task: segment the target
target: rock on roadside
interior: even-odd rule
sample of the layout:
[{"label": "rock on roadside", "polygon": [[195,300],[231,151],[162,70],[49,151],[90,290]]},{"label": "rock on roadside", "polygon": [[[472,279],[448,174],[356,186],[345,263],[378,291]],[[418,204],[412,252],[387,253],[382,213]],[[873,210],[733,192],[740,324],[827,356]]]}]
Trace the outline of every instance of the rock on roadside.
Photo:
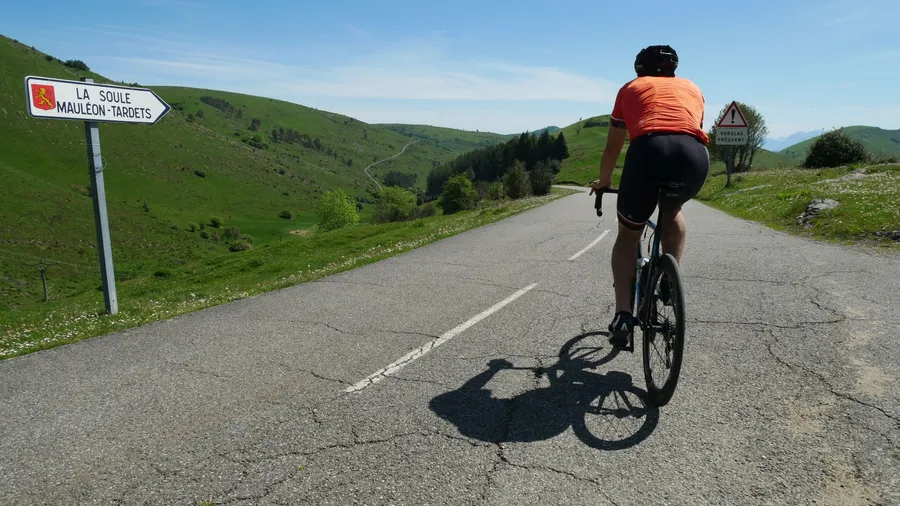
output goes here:
[{"label": "rock on roadside", "polygon": [[823,210],[836,208],[839,204],[839,202],[831,199],[815,199],[808,204],[805,210],[797,219],[798,224],[809,228],[813,219]]}]

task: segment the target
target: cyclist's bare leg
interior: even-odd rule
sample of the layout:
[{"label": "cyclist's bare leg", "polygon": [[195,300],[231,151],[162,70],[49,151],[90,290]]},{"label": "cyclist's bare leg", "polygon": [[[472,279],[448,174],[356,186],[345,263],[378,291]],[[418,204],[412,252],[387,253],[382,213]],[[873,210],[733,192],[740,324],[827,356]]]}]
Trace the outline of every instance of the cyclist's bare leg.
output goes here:
[{"label": "cyclist's bare leg", "polygon": [[633,230],[623,225],[620,220],[617,238],[612,251],[611,264],[615,284],[616,304],[616,312],[631,311],[631,292],[636,272],[636,250],[640,241],[642,230]]},{"label": "cyclist's bare leg", "polygon": [[662,235],[661,239],[662,253],[671,253],[679,265],[680,265],[685,244],[686,224],[683,213],[681,208],[680,208],[663,213],[662,219]]}]

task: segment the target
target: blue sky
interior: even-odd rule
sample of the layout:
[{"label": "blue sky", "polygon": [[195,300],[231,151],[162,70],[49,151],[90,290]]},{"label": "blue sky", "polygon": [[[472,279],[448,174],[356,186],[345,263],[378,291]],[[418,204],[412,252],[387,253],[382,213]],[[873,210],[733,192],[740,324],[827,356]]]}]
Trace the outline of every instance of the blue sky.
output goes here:
[{"label": "blue sky", "polygon": [[671,44],[681,56],[679,75],[695,80],[707,98],[707,116],[714,116],[733,98],[751,104],[763,113],[773,138],[809,130],[861,124],[900,129],[900,102],[896,90],[900,76],[900,3],[896,0],[781,0],[694,2],[644,0],[640,2],[460,0],[449,2],[416,1],[134,0],[42,0],[38,2],[12,1],[0,9],[0,32],[63,59],[81,59],[106,77],[146,85],[179,85],[227,90],[283,99],[352,116],[367,122],[407,122],[510,133],[553,125],[566,126],[583,117],[610,113],[617,88],[633,77],[633,56],[647,44]]}]

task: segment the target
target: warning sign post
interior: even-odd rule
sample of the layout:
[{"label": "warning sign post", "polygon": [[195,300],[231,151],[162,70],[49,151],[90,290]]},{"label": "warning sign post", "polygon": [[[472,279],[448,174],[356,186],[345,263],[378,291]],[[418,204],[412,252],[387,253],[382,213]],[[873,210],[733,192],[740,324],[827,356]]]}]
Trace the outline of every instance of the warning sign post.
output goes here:
[{"label": "warning sign post", "polygon": [[98,123],[154,124],[167,114],[171,107],[150,89],[101,84],[94,84],[92,78],[83,78],[79,81],[64,80],[34,76],[27,76],[25,80],[26,95],[28,112],[33,118],[83,121],[85,126],[85,136],[90,177],[104,300],[107,314],[113,315],[118,313],[118,309],[108,219]]},{"label": "warning sign post", "polygon": [[726,158],[727,179],[726,186],[731,186],[731,178],[734,168],[734,155],[735,147],[747,145],[749,141],[749,124],[738,106],[736,101],[732,101],[716,125],[716,130],[715,141],[717,146],[730,146],[729,154]]}]

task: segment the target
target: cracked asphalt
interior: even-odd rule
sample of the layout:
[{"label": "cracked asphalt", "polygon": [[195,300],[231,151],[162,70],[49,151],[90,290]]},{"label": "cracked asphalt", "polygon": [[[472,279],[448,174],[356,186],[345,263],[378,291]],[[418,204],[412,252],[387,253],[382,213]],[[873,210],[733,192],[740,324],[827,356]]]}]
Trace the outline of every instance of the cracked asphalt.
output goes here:
[{"label": "cracked asphalt", "polygon": [[[896,338],[900,256],[795,238],[693,203],[687,205],[688,243],[682,270],[686,292],[687,336],[682,377],[671,403],[659,409],[643,404],[644,383],[639,340],[636,354],[611,352],[604,333],[614,304],[609,259],[615,237],[614,196],[604,197],[604,218],[595,217],[592,197],[580,194],[351,272],[131,330],[0,362],[0,503],[5,504],[405,504],[635,504],[900,504],[900,346]],[[351,394],[347,388],[439,337],[535,282],[536,287],[374,384]],[[609,228],[609,235],[574,261],[566,261]]]}]

